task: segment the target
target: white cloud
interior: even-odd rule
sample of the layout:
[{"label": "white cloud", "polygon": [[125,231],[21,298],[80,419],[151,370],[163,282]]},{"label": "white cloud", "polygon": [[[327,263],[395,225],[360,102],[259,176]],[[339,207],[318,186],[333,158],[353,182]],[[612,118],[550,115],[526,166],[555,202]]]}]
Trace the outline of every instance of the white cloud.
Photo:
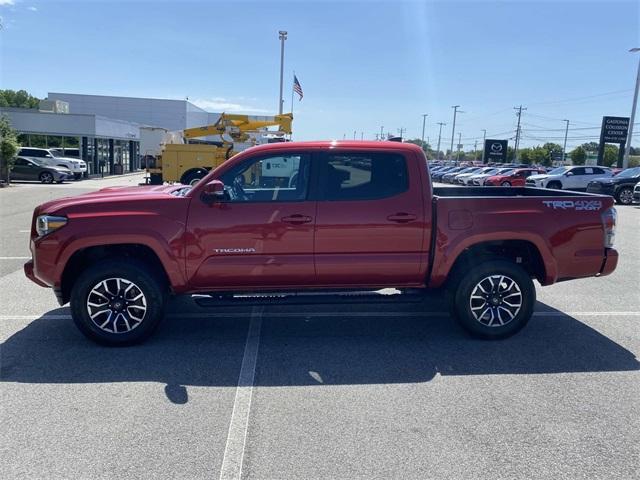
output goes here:
[{"label": "white cloud", "polygon": [[0,6],[10,6],[15,4],[15,1],[13,0],[0,0]]},{"label": "white cloud", "polygon": [[188,99],[194,104],[206,110],[216,112],[232,112],[255,113],[267,113],[268,110],[253,107],[253,106],[236,103],[230,101],[224,98],[214,97],[215,98],[203,99]]},{"label": "white cloud", "polygon": [[38,10],[37,7],[33,6],[29,6],[31,7],[28,7],[28,10],[35,12],[39,11]]}]

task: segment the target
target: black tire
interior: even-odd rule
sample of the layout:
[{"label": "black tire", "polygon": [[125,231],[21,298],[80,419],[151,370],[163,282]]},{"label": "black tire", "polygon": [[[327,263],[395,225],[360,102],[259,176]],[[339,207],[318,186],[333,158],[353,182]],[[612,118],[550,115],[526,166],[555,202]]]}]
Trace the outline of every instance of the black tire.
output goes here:
[{"label": "black tire", "polygon": [[505,181],[501,183],[501,186],[506,187],[511,187],[512,185],[509,181]]},{"label": "black tire", "polygon": [[180,182],[184,185],[189,185],[193,186],[208,173],[206,170],[198,170],[194,171],[190,171],[185,173],[181,178]]},{"label": "black tire", "polygon": [[39,179],[41,183],[45,184],[49,184],[53,183],[54,179],[53,174],[49,172],[45,171],[39,174]]},{"label": "black tire", "polygon": [[[536,300],[536,292],[532,279],[520,266],[508,261],[499,259],[485,261],[470,269],[461,272],[451,286],[454,290],[450,296],[451,301],[450,310],[462,327],[475,337],[491,340],[502,339],[512,336],[523,328],[531,318]],[[488,286],[494,284],[497,287],[492,296]],[[489,293],[485,296],[482,292],[483,289]],[[509,305],[520,305],[516,309]],[[509,281],[513,280],[513,286]]]},{"label": "black tire", "polygon": [[[92,265],[79,276],[72,288],[70,304],[72,316],[75,324],[86,337],[104,346],[124,346],[140,343],[148,338],[156,329],[164,316],[167,288],[159,275],[142,263],[131,259],[125,260],[105,260]],[[103,305],[99,304],[104,298],[108,303],[104,303],[105,313],[97,313]],[[124,286],[133,284],[129,291],[123,295]],[[140,315],[141,308],[134,305],[134,300],[137,305],[143,305],[147,309]],[[138,321],[135,316],[130,316],[132,311],[142,318]],[[142,300],[132,298],[143,294]],[[117,288],[121,290],[111,297]],[[88,301],[97,307],[89,306]],[[103,328],[99,325],[104,321]],[[113,313],[117,314],[113,320]],[[94,315],[95,321],[90,316]]]},{"label": "black tire", "polygon": [[151,173],[149,177],[149,184],[152,185],[162,185],[163,183],[162,175],[157,173]]},{"label": "black tire", "polygon": [[82,179],[83,175],[82,173],[74,173],[74,180],[76,180],[77,181]]},{"label": "black tire", "polygon": [[63,182],[63,180],[56,180],[57,185],[58,184],[62,184]]},{"label": "black tire", "polygon": [[548,183],[546,188],[551,189],[556,189],[560,190],[562,189],[562,185],[560,182],[556,181],[553,181]]},{"label": "black tire", "polygon": [[633,191],[632,187],[621,187],[616,193],[615,198],[618,203],[624,205],[631,205],[633,202]]}]

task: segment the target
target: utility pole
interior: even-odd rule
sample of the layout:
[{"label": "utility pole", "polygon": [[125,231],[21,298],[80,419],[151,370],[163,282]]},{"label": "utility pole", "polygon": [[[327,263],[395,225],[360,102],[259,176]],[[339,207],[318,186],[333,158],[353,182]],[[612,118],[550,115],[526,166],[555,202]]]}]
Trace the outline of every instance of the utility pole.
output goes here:
[{"label": "utility pole", "polygon": [[521,132],[520,131],[520,125],[522,112],[523,110],[527,110],[527,108],[522,107],[522,105],[518,106],[520,107],[514,107],[514,109],[518,111],[517,112],[516,114],[518,118],[516,133],[515,144],[514,157],[514,161],[517,161],[518,157],[518,152],[520,137]]},{"label": "utility pole", "polygon": [[354,129],[353,136],[353,140],[356,140],[356,133],[357,133]]},{"label": "utility pole", "polygon": [[403,134],[406,130],[406,129],[402,127],[398,129],[399,135],[400,133],[400,137],[401,139],[403,138]]},{"label": "utility pole", "polygon": [[424,150],[426,151],[424,143],[425,131],[426,121],[426,117],[429,115],[427,114],[422,114],[423,119],[422,128],[422,135],[421,139],[423,151]]},{"label": "utility pole", "polygon": [[[637,75],[630,120],[628,130],[627,140],[623,160],[622,168],[628,168],[630,151],[632,139],[632,135],[634,126],[637,102],[638,100],[638,95],[640,87],[640,59],[639,59]],[[629,50],[630,53],[635,53],[640,52],[640,48],[636,47]]]},{"label": "utility pole", "polygon": [[361,130],[361,133],[360,138],[362,142],[364,135],[364,134]]},{"label": "utility pole", "polygon": [[566,122],[566,126],[564,140],[563,148],[562,159],[563,164],[565,163],[566,157],[566,148],[567,140],[569,125],[569,120],[566,120],[565,118],[564,122]]},{"label": "utility pole", "polygon": [[437,147],[436,158],[439,159],[440,159],[440,151],[441,139],[442,127],[447,124],[446,123],[440,122],[438,122],[439,127],[439,131]]},{"label": "utility pole", "polygon": [[482,145],[483,157],[483,161],[484,161],[486,157],[485,154],[486,136],[486,129],[483,129],[483,141]]},{"label": "utility pole", "polygon": [[461,143],[461,133],[459,133],[459,139],[457,147],[457,160],[459,163],[460,159]]},{"label": "utility pole", "polygon": [[453,149],[455,132],[455,128],[456,120],[457,110],[460,106],[461,105],[456,105],[451,107],[454,109],[453,123],[452,128],[451,144],[450,149],[449,160],[451,160],[453,156]]},{"label": "utility pole", "polygon": [[380,129],[381,129],[380,132],[380,140],[381,140],[385,139],[382,137],[384,137],[383,132],[384,126],[381,126]]},{"label": "utility pole", "polygon": [[477,161],[477,140],[475,140],[474,143],[474,160]]},{"label": "utility pole", "polygon": [[284,104],[283,95],[283,84],[284,62],[284,49],[285,41],[287,38],[287,31],[279,31],[279,38],[281,42],[281,46],[280,79],[280,86],[279,105],[279,109],[278,107],[279,114],[283,114],[283,102]]}]

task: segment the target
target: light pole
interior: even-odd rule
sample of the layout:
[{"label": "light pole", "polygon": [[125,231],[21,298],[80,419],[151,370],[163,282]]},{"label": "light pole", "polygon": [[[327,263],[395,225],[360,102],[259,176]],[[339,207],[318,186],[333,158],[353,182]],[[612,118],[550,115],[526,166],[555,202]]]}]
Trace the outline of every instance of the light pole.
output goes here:
[{"label": "light pole", "polygon": [[426,150],[424,143],[425,132],[426,120],[426,116],[427,118],[428,114],[422,114],[423,119],[422,128],[422,132],[421,143],[423,150],[427,151]]},{"label": "light pole", "polygon": [[569,120],[565,119],[564,122],[566,122],[566,126],[564,140],[563,148],[562,161],[564,165],[566,158],[566,148],[568,132],[569,124],[570,123]]},{"label": "light pole", "polygon": [[279,31],[279,38],[281,42],[281,53],[280,72],[279,107],[279,114],[283,114],[283,84],[284,62],[284,45],[287,38],[287,31]]},{"label": "light pole", "polygon": [[[637,75],[634,94],[631,115],[628,130],[627,142],[626,145],[623,160],[623,168],[628,168],[630,151],[632,139],[632,134],[634,126],[636,109],[638,97],[638,93],[640,88],[640,59],[639,59]],[[629,52],[634,53],[640,52],[640,47],[636,47],[629,50]]]},{"label": "light pole", "polygon": [[442,127],[447,124],[439,121],[438,124],[440,126],[439,131],[437,149],[436,158],[439,159],[440,159],[439,155],[440,151],[441,139]]},{"label": "light pole", "polygon": [[459,133],[459,139],[457,147],[457,160],[459,163],[460,159],[461,143],[461,133]]},{"label": "light pole", "polygon": [[383,132],[384,126],[379,127],[381,128],[380,133],[380,140],[383,140]]},{"label": "light pole", "polygon": [[451,160],[453,156],[453,150],[455,131],[455,126],[456,122],[457,110],[460,106],[461,105],[456,105],[451,107],[454,109],[453,122],[452,129],[451,144],[450,149],[449,160]]}]

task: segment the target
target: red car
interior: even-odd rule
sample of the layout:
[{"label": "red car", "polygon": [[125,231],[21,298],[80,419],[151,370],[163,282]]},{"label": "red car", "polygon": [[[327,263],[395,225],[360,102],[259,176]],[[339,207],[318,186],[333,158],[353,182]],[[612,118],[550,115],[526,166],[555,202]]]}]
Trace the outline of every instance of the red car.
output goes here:
[{"label": "red car", "polygon": [[547,172],[543,169],[531,168],[517,168],[506,174],[501,175],[497,175],[490,177],[485,180],[485,186],[502,186],[509,187],[513,186],[520,187],[524,187],[525,185],[526,178],[532,175],[543,174]]},{"label": "red car", "polygon": [[169,296],[195,293],[231,296],[248,292],[279,292],[280,297],[292,292],[378,289],[393,286],[417,294],[423,289],[447,287],[453,313],[470,334],[489,339],[505,338],[519,331],[531,317],[536,301],[535,278],[542,286],[576,278],[609,275],[616,267],[618,256],[613,244],[616,217],[613,197],[524,187],[514,194],[508,189],[433,188],[422,149],[406,142],[328,142],[289,142],[257,146],[235,155],[193,186],[177,185],[112,188],[48,202],[35,208],[30,233],[32,260],[25,264],[25,274],[40,286],[52,288],[62,306],[70,301],[73,320],[86,336],[105,345],[122,345],[143,341],[160,324]]}]

